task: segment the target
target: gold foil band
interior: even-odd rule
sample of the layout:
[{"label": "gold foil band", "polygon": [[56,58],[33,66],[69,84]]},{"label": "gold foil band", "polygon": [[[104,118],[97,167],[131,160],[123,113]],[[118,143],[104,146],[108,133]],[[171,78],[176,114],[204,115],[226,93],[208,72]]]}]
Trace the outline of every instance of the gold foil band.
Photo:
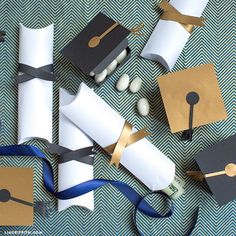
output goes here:
[{"label": "gold foil band", "polygon": [[135,133],[131,134],[132,132],[132,127],[133,127],[129,122],[125,121],[125,123],[118,141],[117,142],[106,147],[104,149],[108,154],[112,154],[112,156],[110,164],[115,164],[118,169],[120,161],[120,160],[125,148],[134,143],[140,140],[149,135],[149,133],[144,129],[142,129],[138,131]]},{"label": "gold foil band", "polygon": [[160,6],[164,11],[160,18],[163,20],[169,20],[174,21],[180,23],[190,34],[193,30],[194,26],[204,26],[204,18],[202,17],[196,17],[182,14],[175,8],[165,0],[163,0],[160,4]]}]

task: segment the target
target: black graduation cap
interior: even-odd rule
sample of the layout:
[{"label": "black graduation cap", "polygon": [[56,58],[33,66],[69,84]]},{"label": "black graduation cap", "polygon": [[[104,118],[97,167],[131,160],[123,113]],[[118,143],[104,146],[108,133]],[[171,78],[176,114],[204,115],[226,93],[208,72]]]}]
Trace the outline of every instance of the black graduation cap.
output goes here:
[{"label": "black graduation cap", "polygon": [[69,44],[62,49],[62,54],[72,62],[76,66],[80,69],[88,76],[92,71],[96,74],[100,74],[103,70],[109,66],[112,61],[125,49],[127,49],[127,56],[123,63],[130,57],[130,51],[128,47],[128,41],[127,37],[131,31],[120,24],[101,13],[98,13],[91,21]]},{"label": "black graduation cap", "polygon": [[236,135],[234,135],[198,153],[195,158],[198,165],[210,189],[219,205],[221,206],[235,199],[236,199]]}]

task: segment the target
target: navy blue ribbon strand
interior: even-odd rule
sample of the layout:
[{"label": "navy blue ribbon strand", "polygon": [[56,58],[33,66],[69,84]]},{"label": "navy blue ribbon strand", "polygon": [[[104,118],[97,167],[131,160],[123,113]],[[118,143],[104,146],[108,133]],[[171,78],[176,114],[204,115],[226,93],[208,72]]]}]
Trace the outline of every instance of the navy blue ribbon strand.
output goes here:
[{"label": "navy blue ribbon strand", "polygon": [[[134,189],[127,184],[122,182],[104,179],[94,179],[81,183],[63,191],[58,192],[55,190],[54,181],[53,171],[52,167],[50,163],[46,158],[44,154],[36,147],[29,145],[12,145],[10,146],[0,146],[0,156],[27,156],[38,157],[42,159],[43,163],[43,178],[44,184],[46,189],[57,198],[64,200],[74,198],[80,196],[103,186],[110,184],[115,187],[135,206],[134,215],[135,224],[138,231],[140,235],[144,235],[138,230],[136,223],[136,214],[138,210],[148,216],[156,218],[163,218],[170,217],[173,213],[173,204],[170,199],[171,205],[169,211],[164,215],[159,214],[155,209],[146,202],[144,198],[137,193]],[[159,191],[150,194],[161,194],[169,199],[169,196]]]}]

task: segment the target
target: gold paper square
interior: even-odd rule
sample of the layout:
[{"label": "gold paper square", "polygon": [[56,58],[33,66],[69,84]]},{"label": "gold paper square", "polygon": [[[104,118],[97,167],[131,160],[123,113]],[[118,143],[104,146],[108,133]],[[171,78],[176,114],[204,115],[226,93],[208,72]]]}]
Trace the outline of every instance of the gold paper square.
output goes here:
[{"label": "gold paper square", "polygon": [[[33,204],[33,169],[29,168],[7,168],[3,167],[5,168],[0,168],[0,189],[7,189],[11,194],[11,196],[28,202]],[[15,202],[15,201],[10,200],[6,202],[0,202],[0,226],[28,226],[33,225],[33,206],[29,206]]]},{"label": "gold paper square", "polygon": [[195,92],[199,94],[200,99],[198,103],[194,105],[193,122],[193,128],[196,127],[214,122],[228,118],[224,105],[220,90],[216,76],[213,63],[200,66],[196,67],[187,69],[179,72],[172,73],[159,77],[158,80],[159,85],[161,94],[166,112],[171,131],[173,133],[189,129],[189,116],[190,106],[186,100],[186,95],[190,92]]}]

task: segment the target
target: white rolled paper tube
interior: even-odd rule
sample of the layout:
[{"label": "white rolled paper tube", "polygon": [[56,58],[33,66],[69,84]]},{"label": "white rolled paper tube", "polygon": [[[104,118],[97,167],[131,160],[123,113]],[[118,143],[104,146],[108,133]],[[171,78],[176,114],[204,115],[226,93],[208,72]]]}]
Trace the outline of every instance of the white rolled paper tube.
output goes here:
[{"label": "white rolled paper tube", "polygon": [[[82,163],[75,160],[59,164],[58,173],[58,190],[62,191],[81,183],[89,180],[93,179],[93,166],[88,164]],[[72,150],[76,150],[82,148],[93,146],[93,141],[86,135],[73,123],[65,116],[59,111],[59,145]],[[71,206],[75,205],[83,207],[89,210],[94,210],[94,202],[93,191],[86,194],[72,199],[66,200],[58,200],[58,211],[62,211]],[[60,88],[60,107],[71,103],[74,99],[75,95],[70,94],[67,90]]]},{"label": "white rolled paper tube", "polygon": [[[35,78],[33,79],[18,85],[18,143],[20,144],[34,138],[38,138],[52,142],[52,116],[53,94],[53,82]],[[40,29],[31,29],[20,24],[19,35],[19,63],[28,65],[37,68],[53,63],[53,25]]]},{"label": "white rolled paper tube", "polygon": [[[189,38],[190,34],[180,23],[172,21],[160,19],[149,39],[141,54],[142,57],[148,59],[159,62],[168,70],[172,70],[185,45]],[[183,14],[198,17],[200,17],[208,2],[208,0],[171,0],[169,3],[173,6],[180,12]]]},{"label": "white rolled paper tube", "polygon": [[[74,100],[68,105],[60,107],[60,111],[96,142],[102,147],[106,147],[109,145],[117,142],[122,131],[125,121],[117,112],[110,107],[107,103],[82,82]],[[173,182],[175,174],[175,164],[161,152],[151,143],[145,138],[125,148],[121,158],[121,164],[124,166],[140,180],[150,189],[154,191],[163,189]],[[137,131],[134,127],[133,132]]]}]

